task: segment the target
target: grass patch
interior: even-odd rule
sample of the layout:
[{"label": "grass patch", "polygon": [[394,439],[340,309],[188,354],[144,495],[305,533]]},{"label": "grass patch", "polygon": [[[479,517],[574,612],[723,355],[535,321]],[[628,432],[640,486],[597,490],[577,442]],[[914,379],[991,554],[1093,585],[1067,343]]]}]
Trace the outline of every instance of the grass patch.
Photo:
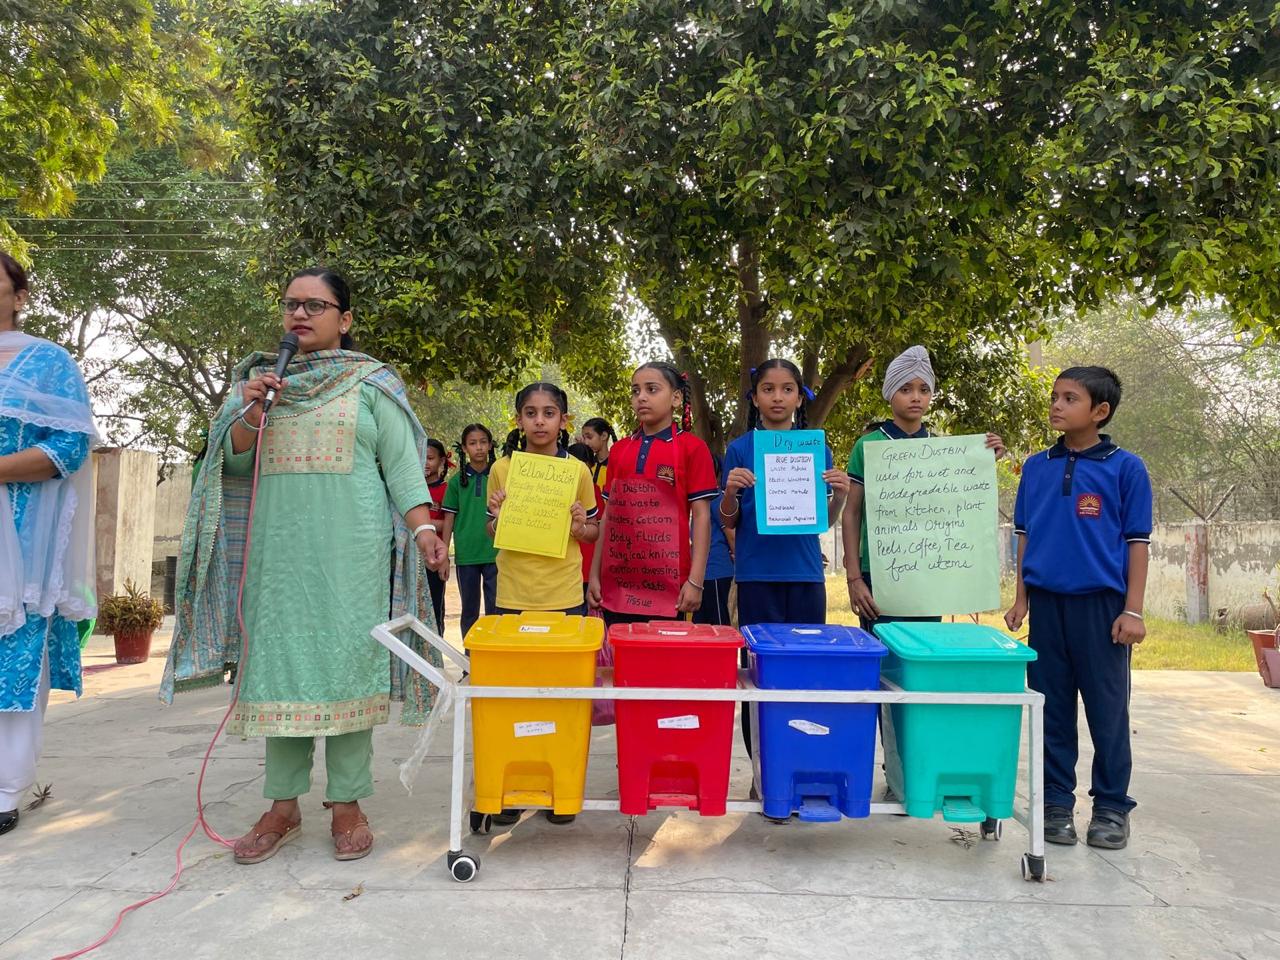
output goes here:
[{"label": "grass patch", "polygon": [[[1146,620],[1147,638],[1134,649],[1133,669],[1255,672],[1256,667],[1250,642],[1241,628],[1229,628],[1226,633],[1219,633],[1212,624],[1193,625],[1148,616]],[[854,625],[858,622],[851,609],[843,577],[828,577],[828,622]],[[979,614],[979,622],[1009,633],[1005,627],[1002,610]],[[1025,642],[1027,627],[1026,623],[1016,636]],[[954,617],[958,621],[968,618]]]}]

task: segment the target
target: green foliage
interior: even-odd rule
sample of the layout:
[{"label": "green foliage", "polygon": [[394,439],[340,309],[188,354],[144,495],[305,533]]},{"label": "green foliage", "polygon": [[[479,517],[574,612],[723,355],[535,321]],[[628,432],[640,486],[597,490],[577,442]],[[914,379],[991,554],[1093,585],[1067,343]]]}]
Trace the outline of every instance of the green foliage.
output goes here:
[{"label": "green foliage", "polygon": [[[474,421],[489,427],[500,456],[503,441],[513,427],[515,390],[479,386],[461,381],[449,381],[444,383],[409,385],[410,402],[429,436],[439,439],[450,451],[461,438],[461,430]],[[607,408],[587,392],[579,388],[558,364],[534,362],[521,371],[517,377],[516,389],[534,381],[545,381],[559,384],[567,391],[573,424],[570,428],[571,434],[588,418],[608,412]]]},{"label": "green foliage", "polygon": [[25,330],[67,346],[84,370],[99,417],[113,443],[138,442],[157,449],[165,460],[177,453],[192,455],[201,450],[210,417],[223,402],[234,363],[252,350],[270,347],[279,332],[280,320],[263,288],[245,280],[248,264],[243,236],[256,206],[253,188],[233,169],[217,174],[195,171],[173,148],[154,148],[112,158],[107,179],[83,189],[71,216],[19,222],[22,239],[36,251],[32,302],[21,320]]},{"label": "green foliage", "polygon": [[1223,306],[1209,302],[1178,310],[1160,309],[1129,297],[1099,309],[1066,317],[1046,348],[1046,358],[1056,367],[1096,363],[1112,368],[1124,384],[1122,402],[1108,430],[1118,442],[1142,456],[1155,480],[1158,500],[1170,501],[1170,485],[1205,514],[1236,484],[1242,485],[1233,496],[1244,518],[1258,519],[1280,515],[1280,347],[1276,342],[1254,343],[1251,337],[1240,335]]},{"label": "green foliage", "polygon": [[[219,107],[212,80],[217,64],[216,55],[187,0],[0,0],[0,49],[4,49],[5,69],[0,71],[0,175],[0,198],[14,200],[20,214],[66,214],[75,198],[78,183],[100,179],[105,173],[108,154],[125,128],[139,143],[181,140],[191,155],[208,159],[226,149],[227,135],[217,115]],[[0,213],[0,241],[15,242],[5,213]]]},{"label": "green foliage", "polygon": [[349,273],[357,293],[361,342],[409,373],[438,383],[458,377],[473,383],[512,387],[527,364],[554,351],[585,387],[615,386],[623,375],[622,316],[613,308],[613,278],[599,254],[607,239],[574,204],[567,138],[556,117],[555,85],[545,82],[547,39],[555,20],[539,6],[447,2],[382,4],[366,2],[287,5],[265,2],[242,4],[224,26],[235,50],[232,70],[239,78],[245,139],[268,181],[265,204],[272,228],[263,270],[276,277],[302,262],[324,260]]},{"label": "green foliage", "polygon": [[107,596],[100,601],[97,627],[102,633],[113,634],[154,631],[162,624],[164,615],[163,605],[138,588],[131,579],[125,582],[125,594]]},{"label": "green foliage", "polygon": [[428,377],[508,384],[533,356],[554,355],[585,387],[618,398],[625,383],[621,305],[692,374],[698,430],[718,447],[741,426],[747,372],[772,352],[792,352],[819,390],[814,422],[840,416],[840,395],[913,341],[925,344],[952,377],[955,424],[1001,423],[1003,433],[1029,441],[1042,422],[1017,346],[1042,334],[1045,317],[1138,286],[1157,302],[1177,302],[1189,292],[1222,294],[1242,327],[1270,330],[1277,248],[1276,10],[1268,3],[1082,5],[1072,0],[1012,0],[991,4],[897,0],[841,7],[805,0],[744,5],[734,0],[594,0],[569,6],[478,0],[282,4],[249,2],[229,21],[248,139],[268,180],[274,272],[301,259],[330,258],[356,275],[376,349]]}]

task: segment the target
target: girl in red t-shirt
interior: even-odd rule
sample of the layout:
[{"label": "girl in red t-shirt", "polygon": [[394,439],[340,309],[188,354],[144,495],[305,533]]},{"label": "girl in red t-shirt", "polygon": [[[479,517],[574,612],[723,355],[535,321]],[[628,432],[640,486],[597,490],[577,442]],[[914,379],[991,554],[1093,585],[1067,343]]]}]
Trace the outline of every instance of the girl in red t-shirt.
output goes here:
[{"label": "girl in red t-shirt", "polygon": [[[447,476],[450,466],[447,454],[441,441],[429,438],[426,458],[425,475],[432,500],[430,511],[431,522],[437,525],[438,531],[443,531],[445,515],[441,510],[447,488]],[[439,573],[429,570],[425,570],[436,621],[436,630],[443,636],[445,615],[444,604],[445,586],[451,568],[446,564]]]},{"label": "girl in red t-shirt", "polygon": [[590,605],[601,608],[607,624],[682,618],[701,606],[706,563],[710,544],[710,503],[718,493],[710,450],[691,430],[688,379],[669,363],[654,360],[639,367],[632,376],[631,403],[639,425],[637,432],[615,444],[610,450],[609,469],[602,496],[606,507],[588,589]]}]

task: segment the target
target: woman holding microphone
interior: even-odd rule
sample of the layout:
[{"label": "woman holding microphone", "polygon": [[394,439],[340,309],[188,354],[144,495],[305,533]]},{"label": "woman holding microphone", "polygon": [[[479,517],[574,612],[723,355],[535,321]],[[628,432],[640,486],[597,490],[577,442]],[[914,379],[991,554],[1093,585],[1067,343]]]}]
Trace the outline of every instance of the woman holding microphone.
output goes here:
[{"label": "woman holding microphone", "polygon": [[[408,404],[403,384],[389,367],[353,349],[350,292],[344,278],[322,267],[296,273],[280,301],[283,329],[298,337],[298,353],[281,381],[272,370],[275,358],[256,353],[240,363],[234,375],[236,386],[211,426],[208,458],[192,492],[179,564],[177,626],[160,696],[168,703],[176,690],[221,683],[226,665],[238,664],[238,691],[226,730],[230,735],[266,737],[265,795],[273,805],[235,845],[235,862],[249,864],[266,860],[297,834],[302,820],[297,798],[309,791],[316,737],[325,738],[326,796],[336,859],[354,860],[368,855],[375,840],[358,802],[372,794],[372,727],[386,721],[402,675],[368,633],[374,625],[407,612],[431,622],[430,604],[421,605],[419,556],[432,571],[448,561],[429,514],[430,497],[424,478],[426,436]],[[241,636],[236,600],[248,538],[241,610],[245,636]],[[422,702],[426,695],[415,673],[406,693]],[[278,392],[264,426],[262,404],[271,389]],[[249,516],[256,456],[259,464],[252,523]]]}]

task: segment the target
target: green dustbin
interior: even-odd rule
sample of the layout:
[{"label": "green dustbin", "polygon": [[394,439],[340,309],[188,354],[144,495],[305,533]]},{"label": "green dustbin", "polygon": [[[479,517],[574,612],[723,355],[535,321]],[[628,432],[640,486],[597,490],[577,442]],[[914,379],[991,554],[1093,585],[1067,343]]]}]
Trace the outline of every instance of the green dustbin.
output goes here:
[{"label": "green dustbin", "polygon": [[[1011,817],[1017,776],[1022,714],[1022,706],[938,704],[886,704],[881,715],[887,782],[912,817],[932,818],[937,812],[950,822],[974,822]],[[1025,689],[1026,664],[1037,656],[1030,648],[993,628],[971,623],[893,622],[875,626],[875,633],[890,651],[882,664],[882,676],[908,691],[1020,693]]]}]

